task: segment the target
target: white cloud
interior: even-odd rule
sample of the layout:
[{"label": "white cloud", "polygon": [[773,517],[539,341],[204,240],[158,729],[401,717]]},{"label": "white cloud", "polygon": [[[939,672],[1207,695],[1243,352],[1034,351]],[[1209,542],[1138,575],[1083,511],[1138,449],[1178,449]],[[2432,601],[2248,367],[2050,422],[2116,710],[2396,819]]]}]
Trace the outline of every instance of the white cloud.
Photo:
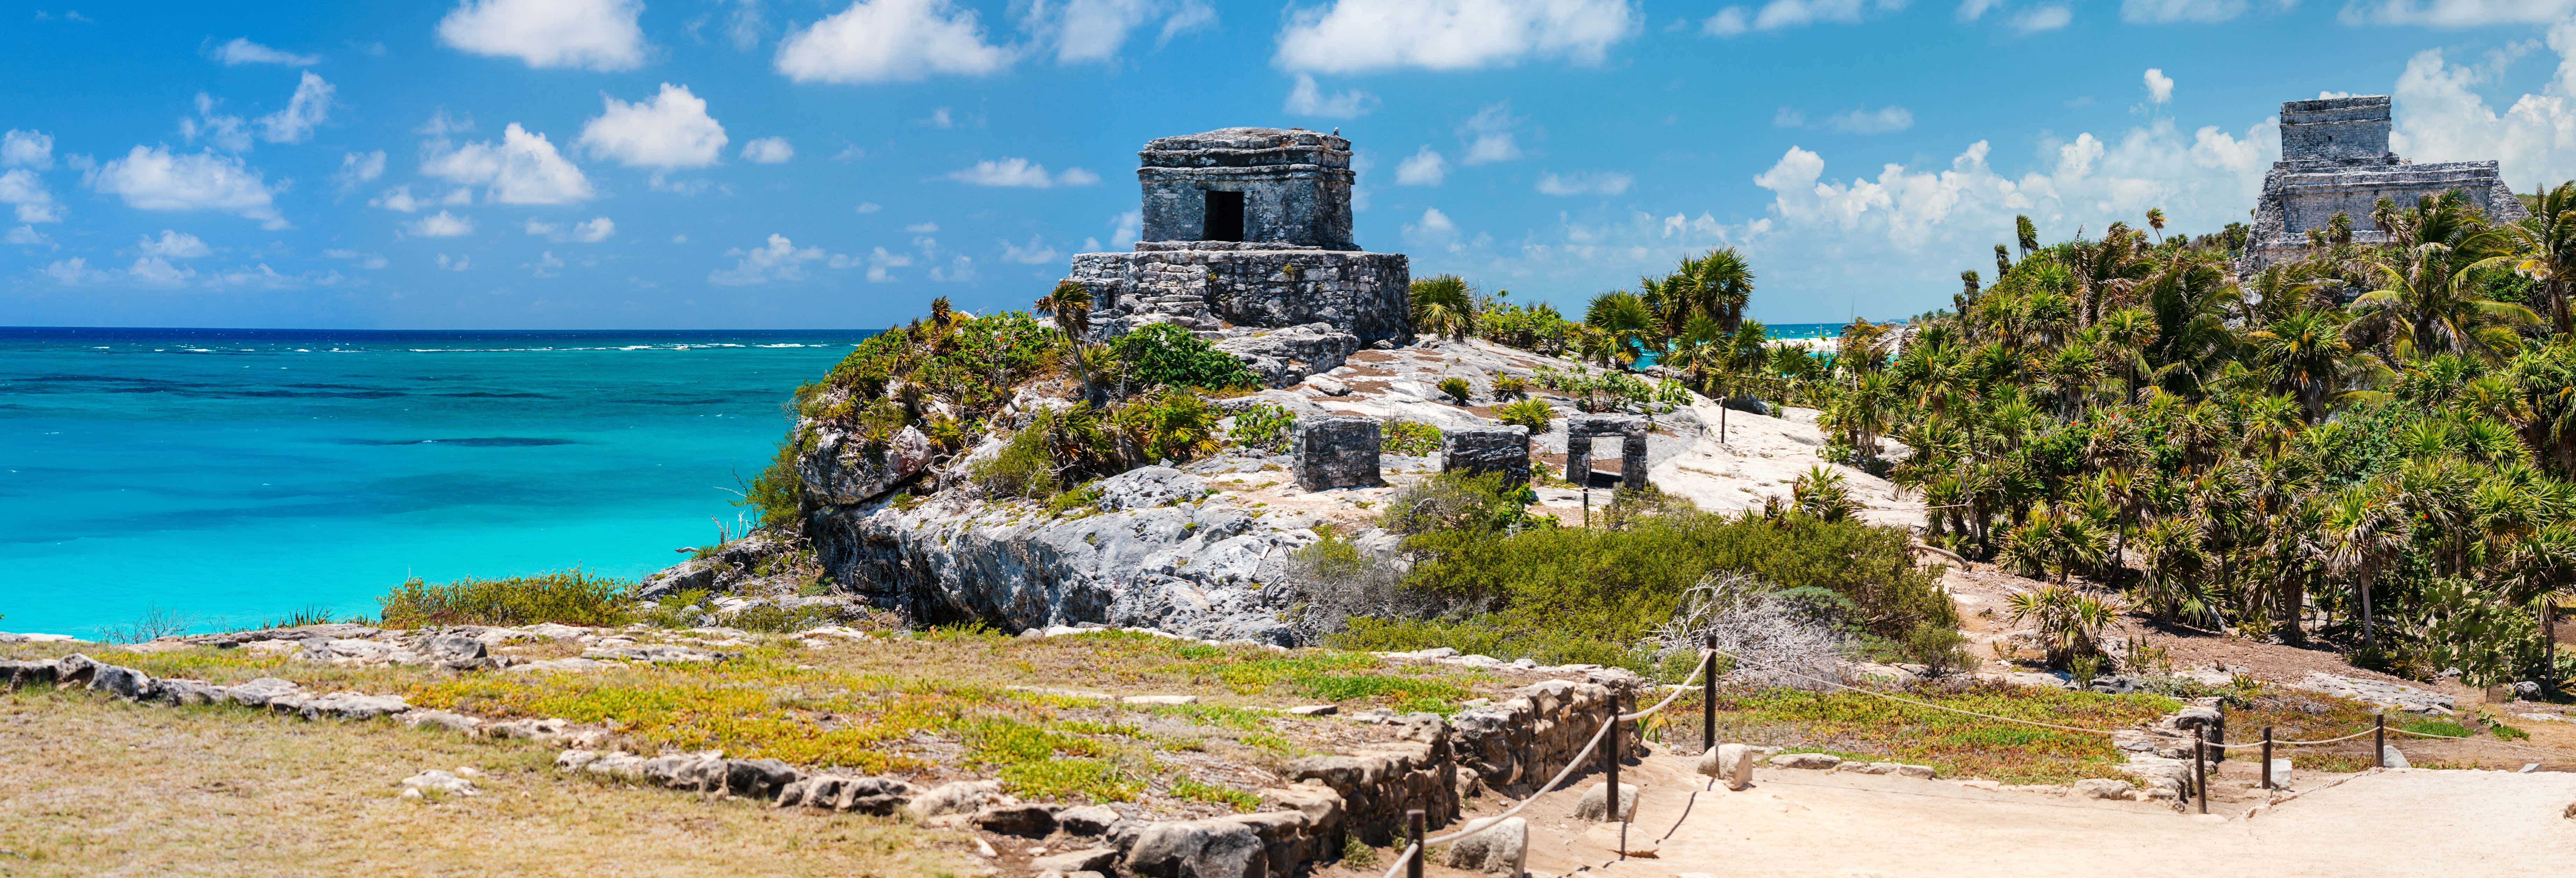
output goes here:
[{"label": "white cloud", "polygon": [[1588,195],[1616,196],[1624,192],[1633,184],[1633,176],[1623,172],[1577,173],[1562,175],[1551,172],[1543,174],[1537,183],[1536,190],[1543,194],[1559,196]]},{"label": "white cloud", "polygon": [[2150,68],[2143,73],[2143,82],[2151,103],[2162,104],[2170,102],[2175,81],[2158,68]]},{"label": "white cloud", "polygon": [[199,238],[191,234],[165,229],[157,240],[148,235],[142,237],[137,246],[144,256],[173,259],[184,259],[202,257],[211,254],[211,249]]},{"label": "white cloud", "polygon": [[571,232],[572,240],[587,243],[595,243],[606,240],[615,233],[615,223],[609,218],[603,216],[575,224]]},{"label": "white cloud", "polygon": [[1784,128],[1829,129],[1847,133],[1868,135],[1902,131],[1911,128],[1914,120],[1910,111],[1900,106],[1892,105],[1874,110],[1863,108],[1848,109],[1829,116],[1819,124],[1812,124],[1804,112],[1791,107],[1781,107],[1775,114],[1773,126]]},{"label": "white cloud", "polygon": [[2497,160],[2504,178],[2522,192],[2536,185],[2576,178],[2576,21],[2549,28],[2546,43],[2561,57],[2556,76],[2536,93],[2524,93],[2500,108],[2489,105],[2480,94],[2481,87],[2491,86],[2503,71],[2446,63],[2441,50],[2427,50],[2413,55],[2392,91],[2395,114],[2392,150],[2417,162]]},{"label": "white cloud", "polygon": [[980,275],[971,257],[960,254],[952,257],[949,264],[945,266],[935,266],[928,273],[930,281],[944,283],[972,283],[980,280]]},{"label": "white cloud", "polygon": [[438,253],[435,258],[436,265],[443,269],[462,272],[472,268],[470,256],[462,256],[452,257],[445,253]]},{"label": "white cloud", "polygon": [[1000,72],[1014,60],[1011,50],[986,43],[975,11],[957,9],[947,0],[863,0],[783,39],[775,60],[775,69],[793,81],[847,84],[921,80],[935,74],[979,76]]},{"label": "white cloud", "polygon": [[1113,228],[1111,240],[1113,247],[1124,248],[1132,247],[1141,237],[1141,211],[1129,211],[1117,215]]},{"label": "white cloud", "polygon": [[801,280],[806,276],[803,264],[824,258],[825,252],[819,247],[797,248],[783,235],[773,233],[767,237],[765,246],[748,250],[740,248],[729,249],[724,255],[741,259],[733,268],[712,271],[707,279],[712,283],[729,286],[750,285]]},{"label": "white cloud", "polygon": [[426,174],[469,186],[486,185],[489,200],[513,204],[558,204],[582,201],[592,196],[590,184],[579,169],[563,158],[544,135],[527,132],[517,123],[509,124],[500,145],[481,140],[450,149],[443,139],[430,142],[421,170]]},{"label": "white cloud", "polygon": [[162,258],[148,256],[137,259],[127,270],[128,277],[143,285],[168,287],[181,285],[196,275],[194,269],[175,267]]},{"label": "white cloud", "polygon": [[1454,222],[1447,215],[1435,208],[1427,208],[1417,222],[1404,225],[1401,232],[1402,238],[1408,245],[1417,249],[1455,251],[1458,247],[1458,230]]},{"label": "white cloud", "polygon": [[329,286],[338,284],[344,279],[335,271],[319,275],[308,273],[293,275],[282,274],[264,263],[248,268],[237,268],[213,273],[206,276],[201,285],[211,289],[239,289],[280,290],[297,289],[312,285]]},{"label": "white cloud", "polygon": [[[874,283],[880,283],[897,281],[901,278],[891,273],[889,269],[913,266],[915,259],[909,254],[892,253],[883,247],[875,247],[872,254],[868,259],[867,280]],[[853,263],[836,265],[835,267],[850,267]]]},{"label": "white cloud", "polygon": [[1016,245],[1006,239],[997,242],[1003,251],[1000,260],[1007,263],[1038,265],[1056,263],[1062,254],[1054,248],[1045,244],[1040,237],[1033,235],[1025,246]]},{"label": "white cloud", "polygon": [[423,237],[456,237],[470,234],[474,228],[470,219],[456,216],[444,209],[435,214],[424,217],[410,227],[411,233]]},{"label": "white cloud", "polygon": [[99,282],[107,279],[106,273],[88,266],[84,257],[75,257],[50,263],[37,271],[63,285],[76,285]]},{"label": "white cloud", "polygon": [[2458,28],[2508,24],[2549,24],[2563,21],[2576,12],[2576,0],[2349,0],[2337,17],[2346,24],[2421,25]]},{"label": "white cloud", "polygon": [[544,251],[537,262],[526,266],[532,269],[533,276],[543,278],[558,276],[562,268],[566,265],[565,261],[557,257],[549,251]]},{"label": "white cloud", "polygon": [[874,202],[863,202],[855,207],[855,212],[861,214],[871,214],[879,212],[883,209],[882,205]]},{"label": "white cloud", "polygon": [[1291,10],[1273,62],[1285,70],[1321,73],[1352,73],[1406,67],[1443,70],[1511,66],[1527,59],[1561,59],[1584,66],[1603,63],[1610,48],[1636,34],[1644,16],[1626,0],[1337,0],[1329,6]]},{"label": "white cloud", "polygon": [[311,66],[319,63],[321,59],[315,55],[290,53],[253,42],[245,38],[236,38],[213,49],[209,55],[226,66],[235,66],[247,64],[273,64],[291,66]]},{"label": "white cloud", "polygon": [[573,67],[604,71],[630,70],[643,65],[647,48],[637,20],[643,6],[641,0],[464,0],[441,20],[436,31],[443,44],[480,55],[516,58],[535,68]]},{"label": "white cloud", "polygon": [[932,115],[919,121],[918,124],[928,127],[940,129],[949,129],[954,127],[955,123],[949,108],[943,106],[935,109]]},{"label": "white cloud", "polygon": [[[2122,0],[2121,20],[2132,24],[2216,23],[2234,20],[2252,10],[2255,0]],[[2285,10],[2297,0],[2271,0],[2272,4]]]},{"label": "white cloud", "polygon": [[551,236],[557,234],[561,228],[558,224],[531,218],[525,224],[525,232],[532,236]]},{"label": "white cloud", "polygon": [[343,194],[354,191],[358,186],[381,178],[386,165],[386,154],[380,150],[366,153],[346,152],[340,170],[331,177]]},{"label": "white cloud", "polygon": [[263,139],[273,143],[299,143],[309,138],[315,128],[327,118],[335,87],[307,70],[301,74],[297,88],[291,96],[287,107],[259,119]]},{"label": "white cloud", "polygon": [[90,176],[90,185],[98,192],[120,196],[128,206],[144,210],[167,211],[211,209],[262,221],[263,228],[278,229],[286,226],[260,173],[246,167],[240,158],[207,151],[194,154],[173,154],[164,148],[135,146],[127,156],[100,165]]},{"label": "white cloud", "polygon": [[769,137],[751,140],[744,145],[739,157],[752,162],[763,164],[779,164],[791,160],[795,150],[785,137]]},{"label": "white cloud", "polygon": [[1702,22],[1702,32],[1711,36],[1731,37],[1754,31],[1772,31],[1823,23],[1859,24],[1868,14],[1901,10],[1906,4],[1906,0],[1772,0],[1757,11],[1743,6],[1728,6]]},{"label": "white cloud", "polygon": [[1174,3],[1163,0],[1064,0],[1055,4],[1041,0],[1030,9],[1028,26],[1041,40],[1055,45],[1058,63],[1114,62],[1129,33],[1162,15],[1165,20],[1159,40],[1166,41],[1179,34],[1215,23],[1215,10],[1199,0]]},{"label": "white cloud", "polygon": [[2072,17],[2071,10],[2065,5],[2046,5],[2025,10],[2014,14],[2006,19],[2007,26],[2023,35],[2059,29],[2071,23]]},{"label": "white cloud", "polygon": [[63,211],[41,179],[35,172],[20,167],[0,175],[0,203],[13,204],[17,221],[26,224],[54,222],[62,221]]},{"label": "white cloud", "polygon": [[52,157],[53,137],[42,132],[11,129],[0,135],[0,167],[24,167],[45,170],[52,168]]},{"label": "white cloud", "polygon": [[426,202],[413,196],[407,184],[387,190],[377,197],[369,201],[369,205],[399,212],[412,213],[424,206]]},{"label": "white cloud", "polygon": [[1509,100],[1486,106],[1459,127],[1459,134],[1469,142],[1460,163],[1471,166],[1517,159],[1523,155],[1513,130],[1526,119],[1510,115]]},{"label": "white cloud", "polygon": [[1446,162],[1443,156],[1426,144],[1420,147],[1416,153],[1400,162],[1397,167],[1396,181],[1398,185],[1417,186],[1439,186],[1445,178]]},{"label": "white cloud", "polygon": [[217,147],[233,152],[249,151],[253,144],[249,122],[237,115],[221,114],[214,112],[220,101],[201,91],[195,96],[196,117],[181,119],[180,129],[184,138],[193,145],[201,136]]},{"label": "white cloud", "polygon": [[386,258],[380,254],[344,249],[327,249],[322,252],[325,257],[352,261],[358,268],[368,270],[381,270],[389,264]]},{"label": "white cloud", "polygon": [[1337,118],[1354,118],[1367,114],[1378,105],[1379,99],[1374,95],[1360,89],[1353,89],[1330,95],[1324,94],[1312,76],[1301,73],[1297,77],[1284,106],[1287,112],[1303,115]]},{"label": "white cloud", "polygon": [[50,238],[38,232],[30,225],[20,225],[9,228],[5,234],[0,234],[0,243],[23,246],[40,246],[52,249],[57,247]]},{"label": "white cloud", "polygon": [[903,230],[908,233],[917,234],[929,234],[938,232],[940,228],[936,222],[921,222],[905,226]]},{"label": "white cloud", "polygon": [[1980,19],[1986,13],[2001,6],[2003,0],[1963,0],[1956,10],[1956,18],[1961,21],[1972,22]]},{"label": "white cloud", "polygon": [[1070,168],[1053,176],[1041,165],[1022,158],[1006,158],[998,161],[984,160],[971,167],[949,173],[945,179],[981,186],[1047,188],[1058,186],[1082,186],[1099,183],[1099,175],[1081,168]]},{"label": "white cloud", "polygon": [[646,167],[664,170],[703,167],[716,163],[728,139],[721,125],[706,113],[706,101],[695,96],[687,87],[663,83],[655,98],[630,104],[611,96],[603,96],[604,112],[585,123],[577,142],[595,156],[609,157],[631,167]]}]

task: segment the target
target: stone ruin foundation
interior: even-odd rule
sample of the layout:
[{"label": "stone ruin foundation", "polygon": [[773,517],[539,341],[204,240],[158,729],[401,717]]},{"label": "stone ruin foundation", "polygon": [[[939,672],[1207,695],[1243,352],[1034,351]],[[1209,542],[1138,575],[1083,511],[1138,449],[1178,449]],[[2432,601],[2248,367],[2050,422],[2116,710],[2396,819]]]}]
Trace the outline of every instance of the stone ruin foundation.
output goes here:
[{"label": "stone ruin foundation", "polygon": [[1590,485],[1593,441],[1596,437],[1617,436],[1621,438],[1621,465],[1620,488],[1641,489],[1648,486],[1648,448],[1646,423],[1640,418],[1616,415],[1579,415],[1567,419],[1567,460],[1566,479],[1579,486]]},{"label": "stone ruin foundation", "polygon": [[2401,208],[2414,206],[2419,198],[2458,190],[2498,222],[2524,218],[2529,214],[2502,179],[2496,160],[2416,164],[2390,151],[2391,98],[2381,95],[2284,102],[2280,108],[2282,155],[2266,176],[2240,270],[2248,275],[2275,263],[2299,259],[2309,248],[2307,231],[2327,227],[2337,212],[2350,217],[2357,244],[2384,244],[2388,237],[2370,218],[2378,198],[2392,198]]},{"label": "stone ruin foundation", "polygon": [[1300,129],[1226,128],[1199,134],[1155,139],[1140,152],[1141,235],[1132,252],[1077,254],[1068,279],[1093,293],[1093,336],[1104,341],[1152,322],[1174,323],[1214,339],[1218,347],[1245,356],[1273,387],[1285,387],[1311,374],[1336,368],[1349,353],[1370,345],[1410,343],[1409,264],[1406,255],[1360,252],[1352,239],[1350,141],[1339,136]]},{"label": "stone ruin foundation", "polygon": [[1383,484],[1380,474],[1381,427],[1375,418],[1350,416],[1309,416],[1298,419],[1293,431],[1292,452],[1295,479],[1300,489],[1309,492],[1339,488],[1376,486]]},{"label": "stone ruin foundation", "polygon": [[1443,435],[1443,471],[1477,473],[1500,472],[1513,484],[1527,484],[1531,477],[1530,437],[1527,427],[1513,426],[1468,428],[1445,431]]}]

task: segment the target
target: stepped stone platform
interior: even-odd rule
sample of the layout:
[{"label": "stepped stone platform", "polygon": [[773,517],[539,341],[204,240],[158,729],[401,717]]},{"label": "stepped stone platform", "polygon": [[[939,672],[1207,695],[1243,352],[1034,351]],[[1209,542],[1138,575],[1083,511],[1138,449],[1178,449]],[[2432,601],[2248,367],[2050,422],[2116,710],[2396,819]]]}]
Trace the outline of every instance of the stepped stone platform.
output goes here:
[{"label": "stepped stone platform", "polygon": [[2338,212],[2351,219],[2355,244],[2385,244],[2387,234],[2370,217],[2379,198],[2392,198],[2401,208],[2413,206],[2419,198],[2460,191],[2496,221],[2512,221],[2529,215],[2502,178],[2495,160],[2416,164],[2390,151],[2391,98],[2381,95],[2284,102],[2280,113],[2283,156],[2267,174],[2254,214],[2254,227],[2239,269],[2249,275],[2275,263],[2299,259],[2309,248],[2308,231],[2327,227]]}]

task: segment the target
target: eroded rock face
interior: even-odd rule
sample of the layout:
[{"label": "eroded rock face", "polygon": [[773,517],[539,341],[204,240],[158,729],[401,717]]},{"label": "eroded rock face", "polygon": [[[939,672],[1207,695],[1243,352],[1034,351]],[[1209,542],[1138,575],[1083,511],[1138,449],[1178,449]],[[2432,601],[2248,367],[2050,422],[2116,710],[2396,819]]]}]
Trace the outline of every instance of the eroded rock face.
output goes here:
[{"label": "eroded rock face", "polygon": [[872,452],[857,435],[826,427],[814,427],[817,440],[813,452],[798,458],[798,470],[808,495],[837,506],[862,503],[889,494],[895,487],[919,474],[929,461],[933,449],[927,437],[909,425],[889,439],[884,450]]},{"label": "eroded rock face", "polygon": [[1304,325],[1277,329],[1235,330],[1213,344],[1216,349],[1241,357],[1255,373],[1262,375],[1269,388],[1284,388],[1297,384],[1309,376],[1339,367],[1349,355],[1361,349],[1363,343],[1357,336],[1338,330],[1330,323],[1312,323]]},{"label": "eroded rock face", "polygon": [[1102,481],[1095,513],[1053,516],[1026,505],[988,504],[948,496],[903,510],[881,505],[821,516],[813,541],[824,565],[859,597],[879,606],[898,608],[920,624],[978,619],[1008,631],[1085,623],[1152,628],[1205,639],[1247,639],[1289,646],[1294,639],[1279,615],[1294,602],[1287,589],[1262,589],[1260,583],[1281,577],[1290,552],[1317,539],[1302,520],[1198,502],[1209,492],[1203,480],[1167,467],[1144,467]]}]

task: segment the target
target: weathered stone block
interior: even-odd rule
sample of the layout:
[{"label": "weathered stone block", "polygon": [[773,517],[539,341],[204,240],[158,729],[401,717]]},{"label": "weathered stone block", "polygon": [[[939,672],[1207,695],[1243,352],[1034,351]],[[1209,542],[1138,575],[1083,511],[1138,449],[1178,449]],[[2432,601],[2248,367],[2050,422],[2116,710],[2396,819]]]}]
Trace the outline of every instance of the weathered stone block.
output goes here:
[{"label": "weathered stone block", "polygon": [[1514,483],[1527,483],[1531,474],[1529,433],[1525,426],[1466,428],[1443,432],[1443,472],[1461,471],[1475,473],[1500,472]]},{"label": "weathered stone block", "polygon": [[1374,418],[1346,416],[1314,416],[1299,419],[1293,434],[1292,450],[1297,481],[1301,489],[1309,492],[1339,488],[1383,485],[1380,475],[1381,424]]}]

